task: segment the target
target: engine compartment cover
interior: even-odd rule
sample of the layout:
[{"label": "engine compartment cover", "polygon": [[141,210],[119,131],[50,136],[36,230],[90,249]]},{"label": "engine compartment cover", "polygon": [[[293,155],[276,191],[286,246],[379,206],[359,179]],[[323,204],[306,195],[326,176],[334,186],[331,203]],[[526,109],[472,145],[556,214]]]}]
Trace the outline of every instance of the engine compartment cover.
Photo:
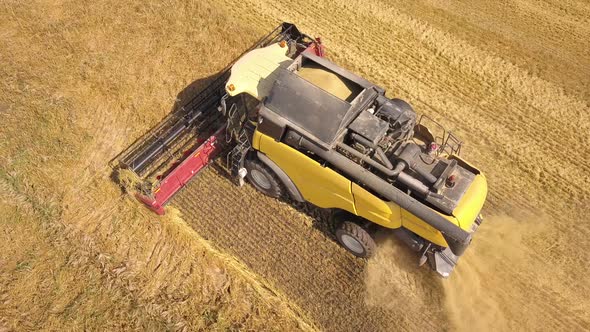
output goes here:
[{"label": "engine compartment cover", "polygon": [[369,140],[374,144],[377,144],[381,138],[385,136],[389,127],[389,123],[385,121],[374,115],[368,111],[362,111],[357,117],[349,126],[350,130],[360,135]]}]

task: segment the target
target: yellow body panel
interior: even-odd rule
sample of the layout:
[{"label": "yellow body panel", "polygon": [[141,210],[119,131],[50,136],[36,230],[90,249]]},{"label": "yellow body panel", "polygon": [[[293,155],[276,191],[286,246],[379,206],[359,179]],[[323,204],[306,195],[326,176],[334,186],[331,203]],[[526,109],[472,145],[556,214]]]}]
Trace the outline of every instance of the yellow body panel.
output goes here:
[{"label": "yellow body panel", "polygon": [[[230,78],[226,84],[226,91],[231,97],[242,93],[246,93],[260,100],[267,96],[275,81],[281,69],[286,67],[294,61],[285,55],[289,47],[281,47],[280,43],[275,43],[263,48],[256,49],[249,52],[243,56],[232,66]],[[230,86],[234,87],[231,90]]]},{"label": "yellow body panel", "polygon": [[261,137],[267,135],[262,134],[257,130],[256,130],[253,135],[252,142],[252,146],[254,150],[260,151],[261,150],[260,145]]},{"label": "yellow body panel", "polygon": [[[401,222],[402,226],[408,229],[427,240],[433,243],[446,247],[448,246],[447,242],[439,231],[411,213],[401,208],[402,221]],[[455,219],[453,217],[442,215],[451,222]]]},{"label": "yellow body panel", "polygon": [[352,189],[357,215],[373,222],[387,228],[399,228],[401,225],[401,209],[396,203],[388,202],[382,200],[353,182]]},{"label": "yellow body panel", "polygon": [[[438,213],[450,222],[467,231],[471,231],[472,226],[480,212],[485,202],[487,195],[487,182],[484,175],[480,173],[476,175],[472,183],[453,212],[453,216],[450,216]],[[409,229],[424,238],[436,244],[446,247],[447,243],[441,233],[437,230],[423,221],[419,218],[407,211],[402,209],[402,226]]]},{"label": "yellow body panel", "polygon": [[[340,208],[384,227],[391,228],[405,227],[425,239],[433,243],[445,247],[449,246],[440,232],[419,218],[392,202],[384,201],[340,174],[327,167],[324,167],[304,154],[255,130],[252,144],[253,148],[262,152],[286,172],[306,200],[315,205],[324,208]],[[487,194],[487,183],[482,173],[475,177],[473,182],[464,195],[454,212],[454,216],[441,215],[451,223],[455,224],[468,231],[472,225],[483,205]]]},{"label": "yellow body panel", "polygon": [[329,168],[324,167],[317,162],[298,151],[263,134],[259,134],[259,150],[264,153],[288,175],[301,193],[304,199],[322,208],[339,208],[355,213],[354,202],[351,187],[351,181]]},{"label": "yellow body panel", "polygon": [[453,214],[457,219],[461,228],[468,231],[470,230],[474,221],[479,214],[485,202],[487,194],[487,182],[485,176],[480,173],[474,179],[472,183],[455,209],[454,208]]}]

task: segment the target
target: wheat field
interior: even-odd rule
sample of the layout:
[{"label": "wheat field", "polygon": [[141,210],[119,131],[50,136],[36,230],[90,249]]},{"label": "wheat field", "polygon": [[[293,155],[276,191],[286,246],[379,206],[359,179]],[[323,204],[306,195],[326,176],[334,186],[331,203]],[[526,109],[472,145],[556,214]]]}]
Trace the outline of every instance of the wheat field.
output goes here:
[{"label": "wheat field", "polygon": [[[590,202],[590,147],[590,4],[584,1],[522,0],[506,2],[432,0],[416,1],[374,0],[325,0],[292,2],[283,0],[203,1],[186,3],[179,1],[5,1],[0,1],[0,187],[4,195],[0,196],[0,330],[276,330],[383,331],[400,330],[471,331],[548,330],[581,331],[590,327],[590,279],[587,274],[590,229],[585,208]],[[450,280],[441,280],[425,268],[416,268],[416,257],[385,233],[378,233],[379,253],[369,262],[353,258],[335,243],[323,216],[262,196],[249,186],[235,187],[218,166],[206,170],[172,201],[167,217],[156,217],[128,197],[111,180],[110,160],[168,113],[184,92],[196,88],[258,38],[284,20],[295,23],[304,31],[323,38],[330,59],[386,88],[389,95],[408,100],[418,112],[434,117],[464,140],[463,156],[484,170],[490,182],[490,196],[484,211],[486,220]]]}]

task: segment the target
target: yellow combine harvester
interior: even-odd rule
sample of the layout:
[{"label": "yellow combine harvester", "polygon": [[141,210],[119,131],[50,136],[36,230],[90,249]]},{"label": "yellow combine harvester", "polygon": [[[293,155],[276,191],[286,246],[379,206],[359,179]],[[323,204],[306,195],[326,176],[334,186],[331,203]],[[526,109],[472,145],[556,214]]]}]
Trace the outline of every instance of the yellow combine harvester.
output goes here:
[{"label": "yellow combine harvester", "polygon": [[423,116],[419,118],[408,103],[385,96],[385,90],[325,59],[321,42],[302,33],[292,24],[284,23],[237,60],[179,114],[169,117],[118,159],[117,167],[121,174],[132,174],[136,179],[126,183],[140,200],[158,213],[163,213],[166,202],[198,172],[217,156],[226,154],[228,167],[241,184],[246,179],[261,192],[274,198],[287,198],[297,202],[308,202],[320,208],[329,209],[337,227],[335,235],[341,245],[357,257],[370,257],[376,248],[371,234],[380,227],[393,229],[396,236],[420,254],[419,263],[429,262],[431,267],[446,278],[471,241],[473,234],[482,221],[480,213],[487,194],[486,179],[481,172],[458,156],[461,144],[453,135],[441,129],[437,137],[424,125],[427,121],[439,128],[435,122]]}]

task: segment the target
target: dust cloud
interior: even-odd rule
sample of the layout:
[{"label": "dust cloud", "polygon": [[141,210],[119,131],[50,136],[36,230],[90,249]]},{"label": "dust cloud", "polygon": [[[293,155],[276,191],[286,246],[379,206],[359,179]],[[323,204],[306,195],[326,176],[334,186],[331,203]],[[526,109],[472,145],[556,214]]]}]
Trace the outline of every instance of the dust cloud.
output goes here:
[{"label": "dust cloud", "polygon": [[381,233],[377,237],[378,250],[375,256],[368,262],[365,280],[367,295],[365,300],[367,305],[384,307],[388,309],[411,306],[417,309],[424,307],[428,302],[425,297],[428,293],[428,288],[441,288],[434,277],[430,275],[429,270],[418,267],[418,256],[407,248],[400,242],[391,236]]},{"label": "dust cloud", "polygon": [[534,253],[526,244],[523,237],[541,232],[544,224],[540,222],[539,217],[520,217],[504,215],[489,216],[476,235],[471,246],[461,259],[452,276],[446,280],[441,280],[444,291],[444,308],[452,324],[457,331],[507,331],[513,328],[519,328],[532,322],[525,322],[532,312],[523,312],[522,300],[528,290],[522,288],[523,284],[513,282],[518,278],[533,271],[543,274],[538,262],[533,261]]},{"label": "dust cloud", "polygon": [[548,244],[552,231],[545,217],[516,212],[507,214],[487,216],[482,226],[476,234],[472,244],[461,258],[451,277],[447,279],[440,278],[426,266],[417,268],[418,256],[387,234],[378,234],[379,250],[367,267],[365,279],[367,305],[399,311],[403,310],[408,315],[439,315],[441,320],[437,330],[470,331],[548,330],[583,330],[584,322],[578,318],[581,308],[576,308],[575,299],[576,287],[563,282],[563,276],[543,256],[544,248],[536,248],[539,242]]}]

